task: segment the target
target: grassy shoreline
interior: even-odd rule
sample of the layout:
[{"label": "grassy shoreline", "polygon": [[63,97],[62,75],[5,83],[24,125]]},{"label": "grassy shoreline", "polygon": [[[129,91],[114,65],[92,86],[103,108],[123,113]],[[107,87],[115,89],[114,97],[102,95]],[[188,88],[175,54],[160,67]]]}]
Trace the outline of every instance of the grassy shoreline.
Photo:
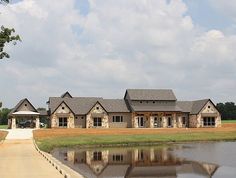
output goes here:
[{"label": "grassy shoreline", "polygon": [[[208,131],[202,132],[194,131],[188,132],[190,131],[182,132],[178,133],[178,129],[175,133],[168,133],[149,134],[145,134],[145,130],[143,134],[113,134],[104,135],[104,134],[97,134],[83,134],[71,136],[59,136],[37,137],[37,131],[34,131],[34,137],[37,144],[40,149],[44,151],[49,152],[55,148],[60,147],[76,147],[74,146],[83,147],[100,147],[123,146],[131,146],[154,145],[160,145],[174,143],[190,142],[209,141],[236,141],[236,129],[233,131],[221,131],[213,130],[212,132]],[[48,131],[48,132],[50,136],[50,131]]]}]

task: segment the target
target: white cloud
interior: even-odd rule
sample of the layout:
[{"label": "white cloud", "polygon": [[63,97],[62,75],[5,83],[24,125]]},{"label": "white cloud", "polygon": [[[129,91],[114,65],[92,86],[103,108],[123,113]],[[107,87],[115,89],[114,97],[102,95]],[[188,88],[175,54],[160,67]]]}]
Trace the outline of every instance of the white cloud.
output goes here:
[{"label": "white cloud", "polygon": [[[173,88],[176,92],[177,97],[183,99],[191,99],[205,97],[210,97],[218,101],[236,99],[228,96],[233,96],[236,79],[234,68],[236,67],[234,46],[236,42],[235,36],[226,34],[216,29],[208,31],[202,31],[195,26],[190,16],[186,15],[187,7],[181,0],[164,1],[146,0],[98,0],[89,0],[90,9],[87,15],[81,14],[75,7],[75,0],[49,1],[24,0],[24,1],[5,7],[0,7],[1,14],[0,19],[4,25],[15,27],[22,38],[22,43],[9,49],[12,58],[8,61],[1,61],[1,70],[3,74],[0,79],[0,83],[8,83],[4,85],[0,85],[0,89],[4,94],[1,100],[9,106],[13,106],[17,100],[23,97],[32,98],[33,102],[43,106],[49,96],[56,96],[64,91],[68,90],[77,95],[100,95],[106,97],[122,97],[126,88]],[[228,95],[223,94],[226,91]]]}]

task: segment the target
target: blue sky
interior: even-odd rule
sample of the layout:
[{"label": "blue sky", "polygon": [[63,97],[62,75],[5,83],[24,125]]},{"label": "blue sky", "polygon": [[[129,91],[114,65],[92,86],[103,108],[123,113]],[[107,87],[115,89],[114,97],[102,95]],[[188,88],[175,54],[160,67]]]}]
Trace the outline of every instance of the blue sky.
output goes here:
[{"label": "blue sky", "polygon": [[11,60],[0,60],[0,69],[2,74],[0,78],[0,99],[5,107],[12,107],[21,99],[27,97],[37,106],[44,107],[49,96],[58,96],[66,91],[70,91],[73,96],[101,96],[105,98],[122,98],[126,88],[172,88],[179,100],[191,100],[205,98],[211,98],[214,102],[236,101],[235,91],[236,85],[236,75],[235,71],[236,63],[236,52],[234,48],[236,44],[236,1],[212,0],[114,0],[61,0],[59,4],[54,0],[13,0],[9,6],[0,6],[1,13],[0,18],[1,23],[6,26],[14,27],[23,40],[15,46],[9,44],[6,49],[11,55]]}]

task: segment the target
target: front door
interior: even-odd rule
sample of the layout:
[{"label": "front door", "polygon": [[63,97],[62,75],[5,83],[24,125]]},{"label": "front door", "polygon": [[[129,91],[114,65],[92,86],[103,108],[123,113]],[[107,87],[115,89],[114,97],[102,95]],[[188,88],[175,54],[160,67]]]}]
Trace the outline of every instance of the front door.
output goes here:
[{"label": "front door", "polygon": [[172,127],[172,118],[170,117],[168,117],[168,127]]},{"label": "front door", "polygon": [[138,127],[144,127],[144,117],[138,117]]}]

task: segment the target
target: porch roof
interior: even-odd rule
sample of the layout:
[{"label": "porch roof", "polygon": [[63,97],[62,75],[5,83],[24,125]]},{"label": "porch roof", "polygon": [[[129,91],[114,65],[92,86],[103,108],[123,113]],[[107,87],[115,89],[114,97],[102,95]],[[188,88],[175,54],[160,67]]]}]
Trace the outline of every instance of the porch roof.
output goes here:
[{"label": "porch roof", "polygon": [[40,115],[40,113],[31,111],[19,111],[12,113],[13,116],[20,115],[30,115],[28,116],[35,115]]}]

